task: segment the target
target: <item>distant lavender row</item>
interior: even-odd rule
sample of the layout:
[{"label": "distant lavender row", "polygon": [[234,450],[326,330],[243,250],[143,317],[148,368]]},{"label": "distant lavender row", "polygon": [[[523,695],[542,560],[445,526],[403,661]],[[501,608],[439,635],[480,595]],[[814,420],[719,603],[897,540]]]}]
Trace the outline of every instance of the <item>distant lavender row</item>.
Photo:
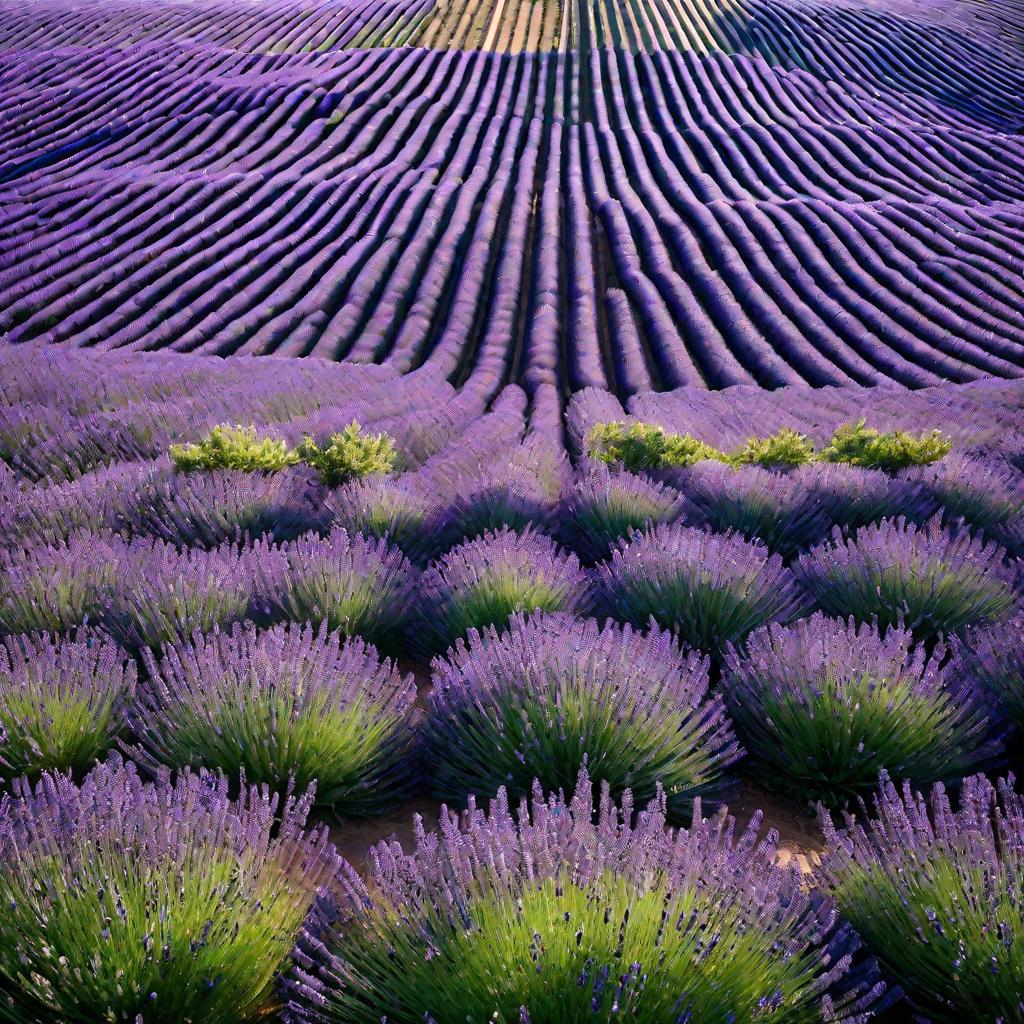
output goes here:
[{"label": "distant lavender row", "polygon": [[519,382],[540,406],[558,393],[596,385],[625,397],[651,388],[902,383],[910,387],[1024,373],[1024,332],[1020,327],[1024,150],[1019,138],[1024,63],[1004,34],[1023,19],[1012,0],[995,16],[970,16],[945,4],[786,3],[752,0],[716,6],[677,0],[598,5],[468,2],[459,12],[420,0],[245,4],[224,0],[200,10],[162,3],[73,4],[58,0],[30,7],[7,3],[0,41],[5,67],[0,174],[0,334],[79,347],[317,356],[408,369],[428,364],[457,385],[470,378],[492,397],[504,382]]}]

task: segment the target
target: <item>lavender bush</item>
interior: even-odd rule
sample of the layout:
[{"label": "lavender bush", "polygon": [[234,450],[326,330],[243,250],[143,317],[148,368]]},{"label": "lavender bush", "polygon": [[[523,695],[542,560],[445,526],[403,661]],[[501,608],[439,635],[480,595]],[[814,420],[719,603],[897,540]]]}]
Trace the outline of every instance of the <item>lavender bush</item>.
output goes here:
[{"label": "lavender bush", "polygon": [[578,480],[558,511],[561,524],[560,536],[588,564],[606,558],[619,540],[648,525],[691,519],[696,514],[682,495],[664,485],[627,471],[616,472],[597,462],[592,469]]},{"label": "lavender bush", "polygon": [[35,777],[44,771],[70,772],[79,777],[115,745],[123,726],[122,709],[135,690],[137,668],[116,645],[102,637],[83,631],[75,638],[62,639],[43,634],[5,638],[0,648],[0,771],[9,778],[24,775]]},{"label": "lavender bush", "polygon": [[398,549],[390,547],[386,541],[348,533],[343,527],[334,527],[326,539],[310,534],[282,546],[286,569],[282,577],[264,573],[258,586],[277,616],[296,622],[326,623],[329,630],[337,630],[346,636],[360,636],[386,654],[397,654],[405,625],[411,610],[416,583],[417,572]]},{"label": "lavender bush", "polygon": [[1024,725],[1024,627],[1024,617],[1018,615],[1008,621],[968,631],[965,639],[954,638],[953,645],[954,656],[950,668],[950,675],[965,686],[979,686],[993,698],[999,710],[1019,731]]},{"label": "lavender bush", "polygon": [[160,659],[145,651],[146,679],[130,709],[129,721],[142,749],[132,752],[154,772],[160,766],[217,769],[282,792],[291,784],[300,792],[316,785],[316,802],[347,816],[370,813],[407,792],[413,739],[410,716],[416,692],[412,676],[403,676],[360,638],[343,642],[339,633],[295,624],[281,625],[259,633],[251,623],[165,649]]},{"label": "lavender bush", "polygon": [[823,819],[829,855],[816,874],[890,975],[903,988],[922,1017],[936,1024],[960,1024],[965,1020],[991,1023],[1021,1021],[1024,986],[1024,915],[1020,898],[1020,882],[1024,874],[1024,798],[1015,790],[1012,777],[995,785],[979,774],[964,781],[956,811],[942,785],[936,784],[927,799],[904,784],[901,792],[884,776],[874,803],[874,818],[860,822],[847,814],[845,830],[837,830],[829,816]]},{"label": "lavender bush", "polygon": [[352,534],[359,533],[369,538],[382,538],[418,564],[432,543],[428,533],[432,517],[432,505],[420,490],[402,476],[375,474],[351,481],[330,493],[325,500],[324,509],[328,522]]},{"label": "lavender bush", "polygon": [[30,545],[0,554],[0,632],[10,634],[38,632],[64,633],[98,619],[104,611],[109,595],[117,582],[125,545],[120,539],[104,533],[83,532],[74,534],[65,541],[53,544]]},{"label": "lavender bush", "polygon": [[679,487],[696,508],[700,521],[717,531],[735,531],[750,540],[759,540],[771,550],[787,558],[825,538],[831,525],[826,507],[808,487],[801,473],[779,474],[755,465],[734,468],[709,462],[681,471],[674,471],[669,479],[674,486]]},{"label": "lavender bush", "polygon": [[64,1024],[73,1021],[132,1021],[138,1024],[235,1024],[266,1019],[274,1004],[274,978],[287,959],[289,945],[319,888],[344,886],[347,873],[323,829],[304,831],[309,801],[271,797],[249,786],[232,802],[224,777],[183,773],[173,784],[164,772],[151,784],[142,784],[134,767],[114,757],[91,772],[80,787],[60,775],[46,774],[34,789],[20,783],[14,796],[0,799],[0,970],[0,1020],[13,1023]]},{"label": "lavender bush", "polygon": [[514,814],[503,790],[485,815],[473,802],[462,818],[443,810],[438,834],[418,830],[415,850],[407,855],[397,842],[379,844],[372,852],[372,899],[364,896],[365,908],[323,899],[305,926],[286,988],[288,1024],[327,1022],[378,1024],[382,1021],[517,1021],[536,1024],[559,1021],[717,1022],[761,1020],[863,1022],[883,989],[869,970],[857,977],[850,967],[857,941],[826,899],[807,891],[797,868],[777,866],[775,835],[758,841],[759,816],[736,838],[732,819],[697,815],[691,831],[665,830],[665,800],[658,800],[633,821],[632,801],[626,796],[620,812],[604,787],[599,807],[594,807],[591,781],[582,772],[571,804],[537,793]]},{"label": "lavender bush", "polygon": [[874,625],[833,620],[817,614],[789,626],[769,625],[750,634],[742,651],[729,648],[723,685],[729,712],[764,778],[800,797],[834,806],[874,788],[880,768],[919,784],[958,778],[992,758],[997,746],[988,739],[989,721],[970,686],[945,679],[939,667],[945,653],[940,647],[929,658],[906,630],[891,629],[881,636]]},{"label": "lavender bush", "polygon": [[687,645],[709,652],[719,652],[727,643],[742,640],[750,631],[770,621],[788,621],[804,613],[808,601],[779,556],[771,554],[762,544],[747,541],[731,533],[717,534],[676,525],[660,525],[636,535],[596,569],[598,608],[619,620],[643,627],[651,620],[672,631]]},{"label": "lavender bush", "polygon": [[258,474],[240,470],[216,470],[204,473],[156,474],[143,484],[125,515],[125,528],[136,534],[156,536],[180,547],[195,546],[211,548],[227,542],[239,542],[247,538],[267,537],[279,541],[290,539],[314,527],[314,516],[304,493],[305,481],[291,473]]},{"label": "lavender bush", "polygon": [[196,547],[178,551],[174,545],[155,539],[138,539],[126,547],[119,568],[118,586],[113,591],[103,623],[121,643],[130,648],[156,648],[190,636],[196,631],[207,632],[254,615],[254,580],[257,570],[265,574],[281,573],[282,560],[278,550],[263,543],[240,546],[225,544],[208,551]]},{"label": "lavender bush", "polygon": [[535,778],[546,792],[571,789],[584,763],[594,781],[607,782],[616,800],[629,788],[641,804],[653,799],[657,782],[665,788],[668,814],[676,821],[689,814],[694,796],[720,793],[725,783],[724,770],[741,755],[719,697],[709,697],[707,662],[696,653],[682,656],[669,633],[655,631],[645,636],[610,622],[603,630],[594,619],[581,620],[562,614],[541,614],[530,617],[513,616],[507,632],[475,631],[434,663],[433,686],[422,732],[436,795],[461,802],[467,795],[492,796],[503,785],[512,800],[528,793]]},{"label": "lavender bush", "polygon": [[564,552],[551,540],[530,530],[520,534],[504,528],[463,544],[433,563],[423,575],[418,596],[418,613],[410,628],[410,647],[425,660],[443,651],[470,630],[492,625],[502,628],[516,612],[547,611],[586,612],[589,598],[586,578],[575,555]]},{"label": "lavender bush", "polygon": [[1015,588],[1019,576],[1016,567],[1007,564],[1004,549],[971,536],[966,530],[946,530],[936,517],[920,528],[901,519],[866,527],[851,541],[835,530],[830,543],[823,544],[801,557],[794,568],[798,578],[828,614],[853,617],[862,622],[876,619],[882,629],[901,623],[921,638],[953,634],[971,625],[995,621],[1010,615],[1019,603]]}]

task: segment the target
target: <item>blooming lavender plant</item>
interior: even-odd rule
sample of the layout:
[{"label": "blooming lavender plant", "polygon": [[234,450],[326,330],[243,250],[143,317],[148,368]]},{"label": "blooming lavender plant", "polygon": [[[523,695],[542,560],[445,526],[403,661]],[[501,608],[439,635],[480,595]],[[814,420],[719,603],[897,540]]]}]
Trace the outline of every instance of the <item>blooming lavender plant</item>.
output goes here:
[{"label": "blooming lavender plant", "polygon": [[1000,460],[957,458],[944,460],[928,470],[919,471],[922,479],[942,507],[946,520],[954,523],[962,521],[975,531],[980,531],[987,539],[997,542],[1018,556],[1024,553],[1024,474]]},{"label": "blooming lavender plant", "polygon": [[561,522],[560,537],[588,563],[606,558],[619,540],[648,525],[692,519],[696,514],[686,499],[679,493],[661,484],[627,471],[616,472],[599,462],[595,462],[588,473],[580,478],[562,504],[559,515]]},{"label": "blooming lavender plant", "polygon": [[708,663],[695,652],[682,656],[669,633],[653,631],[646,636],[612,623],[602,629],[597,622],[555,613],[512,617],[507,634],[492,628],[470,631],[468,645],[460,642],[434,664],[433,687],[423,729],[428,762],[437,796],[461,801],[469,794],[492,796],[503,785],[512,799],[528,793],[535,778],[546,792],[571,789],[583,763],[595,781],[607,782],[617,800],[628,787],[643,804],[654,797],[657,782],[664,787],[669,815],[677,821],[690,813],[694,796],[720,793],[725,785],[724,771],[741,753],[719,696],[708,697]]},{"label": "blooming lavender plant", "polygon": [[114,643],[83,630],[76,638],[61,639],[44,634],[5,638],[0,648],[0,770],[9,777],[27,775],[34,777],[49,770],[82,774],[114,746],[123,726],[122,711],[126,700],[134,693],[137,668]]},{"label": "blooming lavender plant", "polygon": [[824,543],[801,557],[794,567],[798,578],[828,614],[853,617],[862,622],[876,619],[882,629],[901,623],[922,639],[951,634],[971,625],[997,621],[1010,615],[1019,603],[1014,587],[1018,579],[1017,568],[1006,563],[1006,551],[994,544],[987,544],[962,529],[947,531],[937,516],[920,528],[901,519],[866,527],[851,541],[835,530],[830,543]]},{"label": "blooming lavender plant", "polygon": [[422,561],[431,544],[427,529],[432,515],[432,504],[406,477],[374,474],[350,482],[328,494],[323,505],[327,519],[334,526],[343,528],[351,534],[360,533],[369,538],[383,538],[416,563]]},{"label": "blooming lavender plant", "polygon": [[313,528],[315,524],[311,506],[303,495],[304,483],[297,475],[286,472],[262,474],[237,469],[184,474],[156,473],[140,488],[125,516],[125,528],[136,534],[157,536],[178,546],[194,545],[211,548],[227,542],[238,542],[248,538],[268,537],[278,541],[290,539]]},{"label": "blooming lavender plant", "polygon": [[140,745],[139,758],[144,765],[217,769],[282,792],[292,783],[300,792],[316,784],[317,803],[347,815],[370,813],[407,792],[413,738],[410,719],[416,689],[411,675],[403,676],[360,638],[343,642],[339,633],[291,623],[259,632],[251,623],[165,649],[160,660],[144,652],[147,678],[129,712],[129,720]]},{"label": "blooming lavender plant", "polygon": [[1021,639],[1024,634],[1024,616],[1019,615],[1012,619],[991,626],[970,630],[964,639],[954,638],[952,645],[954,654],[949,670],[952,677],[965,686],[979,686],[996,700],[999,712],[1020,731],[1024,726],[1024,646]]},{"label": "blooming lavender plant", "polygon": [[999,746],[988,739],[989,722],[970,686],[945,679],[939,667],[945,653],[940,646],[929,658],[906,630],[891,629],[881,636],[874,625],[828,619],[819,613],[788,626],[769,625],[749,635],[743,650],[729,649],[722,683],[729,711],[750,753],[763,769],[761,776],[798,795],[834,806],[874,788],[880,768],[919,784],[958,778],[992,758]]},{"label": "blooming lavender plant", "polygon": [[351,888],[349,873],[322,828],[304,831],[311,797],[281,799],[244,785],[238,800],[229,800],[227,779],[214,775],[181,773],[173,784],[165,771],[151,784],[142,784],[133,766],[113,756],[77,786],[58,774],[45,774],[33,790],[22,780],[13,796],[0,799],[0,962],[0,1020],[18,1024],[65,1024],[72,1021],[133,1021],[137,1024],[236,1024],[265,1019],[274,1005],[273,983],[318,887]]},{"label": "blooming lavender plant", "polygon": [[62,543],[28,546],[0,554],[0,632],[8,634],[39,632],[63,633],[98,619],[117,580],[125,545],[120,539],[104,533],[83,532],[74,534]]},{"label": "blooming lavender plant", "polygon": [[417,575],[416,571],[398,549],[389,546],[386,541],[348,533],[343,527],[334,527],[325,539],[310,534],[284,545],[280,549],[286,563],[283,575],[263,572],[259,585],[273,612],[280,617],[297,622],[326,623],[329,630],[339,630],[344,636],[360,636],[386,654],[397,654],[403,632],[411,610]]},{"label": "blooming lavender plant", "polygon": [[410,629],[410,647],[423,658],[442,652],[471,629],[480,629],[488,625],[503,627],[514,613],[538,610],[575,613],[587,610],[589,595],[586,577],[575,555],[564,552],[550,539],[531,530],[520,534],[504,528],[463,544],[433,563],[423,575],[418,596],[418,613]]},{"label": "blooming lavender plant", "polygon": [[830,525],[827,509],[814,492],[808,489],[800,471],[783,474],[754,465],[734,467],[706,461],[686,470],[671,471],[667,479],[682,490],[695,507],[700,521],[718,531],[734,531],[751,540],[758,540],[784,557],[790,557],[827,536]]},{"label": "blooming lavender plant", "polygon": [[473,801],[462,818],[444,809],[437,834],[418,826],[415,851],[407,854],[397,842],[381,843],[372,852],[372,899],[364,909],[329,900],[319,901],[302,934],[285,989],[287,1024],[378,1024],[382,1021],[495,1021],[546,1024],[563,1021],[716,1022],[761,1020],[863,1022],[883,991],[870,966],[858,976],[850,967],[857,941],[827,900],[807,890],[796,866],[779,867],[774,833],[758,841],[759,816],[737,837],[729,817],[702,818],[698,807],[691,830],[667,831],[663,798],[633,818],[633,803],[627,794],[619,811],[605,786],[596,808],[590,779],[581,772],[572,803],[537,792],[514,813],[503,790],[485,814]]},{"label": "blooming lavender plant", "polygon": [[874,803],[874,818],[861,822],[846,814],[845,829],[838,831],[828,815],[823,822],[829,853],[816,875],[886,970],[909,996],[921,1018],[937,1024],[1021,1021],[1021,994],[1024,990],[1024,915],[1019,890],[1024,872],[1024,799],[1015,789],[1012,777],[994,784],[980,774],[964,780],[956,811],[941,784],[935,784],[927,800],[905,783],[900,791],[884,775]]},{"label": "blooming lavender plant", "polygon": [[204,632],[242,620],[254,614],[254,579],[257,569],[266,575],[282,572],[283,561],[278,550],[263,543],[240,546],[225,544],[208,551],[196,547],[178,551],[172,544],[159,540],[142,538],[126,546],[119,568],[118,586],[113,590],[103,624],[121,643],[130,648],[155,648],[190,636],[197,630]]},{"label": "blooming lavender plant", "polygon": [[674,632],[687,645],[712,653],[720,652],[726,643],[739,641],[754,629],[770,621],[789,621],[804,613],[808,600],[779,556],[770,554],[765,546],[730,533],[718,534],[676,525],[661,525],[637,534],[596,569],[599,608],[619,620],[641,626],[652,620]]},{"label": "blooming lavender plant", "polygon": [[907,522],[923,523],[937,511],[938,506],[934,496],[921,477],[897,477],[878,469],[859,468],[843,464],[823,464],[808,466],[794,474],[824,507],[829,523],[841,527],[844,533],[852,534],[862,527],[901,517]]}]

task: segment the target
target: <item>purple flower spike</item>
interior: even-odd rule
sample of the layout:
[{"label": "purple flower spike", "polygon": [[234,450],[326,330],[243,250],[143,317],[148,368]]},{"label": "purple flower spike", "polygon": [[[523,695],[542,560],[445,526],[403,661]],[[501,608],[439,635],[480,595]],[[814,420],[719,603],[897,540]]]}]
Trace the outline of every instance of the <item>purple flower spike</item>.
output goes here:
[{"label": "purple flower spike", "polygon": [[504,528],[461,545],[431,565],[424,574],[418,597],[418,614],[410,630],[410,646],[424,659],[442,652],[471,629],[505,625],[513,613],[536,611],[586,612],[589,600],[588,582],[576,556],[562,551],[554,542],[530,529],[521,534]]},{"label": "purple flower spike", "polygon": [[827,899],[808,891],[797,866],[779,867],[775,834],[759,841],[760,815],[737,837],[730,817],[703,818],[698,801],[691,830],[667,830],[663,796],[634,819],[632,799],[626,794],[619,810],[604,786],[596,808],[591,779],[581,771],[572,802],[537,791],[514,812],[503,790],[484,813],[473,800],[462,817],[444,809],[436,834],[417,827],[415,850],[407,854],[397,841],[378,844],[371,853],[373,902],[363,911],[325,899],[314,909],[299,941],[284,988],[287,1024],[451,1020],[554,1021],[559,1020],[718,1021],[759,1019],[768,1007],[781,1019],[865,1022],[884,991],[870,963],[857,972],[850,965],[858,942]]},{"label": "purple flower spike", "polygon": [[661,525],[637,534],[613,554],[612,558],[596,568],[599,607],[617,619],[642,626],[652,620],[672,631],[687,645],[712,653],[719,652],[727,643],[739,641],[752,630],[770,621],[791,621],[808,609],[808,600],[779,556],[770,554],[765,546],[731,533],[720,534],[674,525]]}]

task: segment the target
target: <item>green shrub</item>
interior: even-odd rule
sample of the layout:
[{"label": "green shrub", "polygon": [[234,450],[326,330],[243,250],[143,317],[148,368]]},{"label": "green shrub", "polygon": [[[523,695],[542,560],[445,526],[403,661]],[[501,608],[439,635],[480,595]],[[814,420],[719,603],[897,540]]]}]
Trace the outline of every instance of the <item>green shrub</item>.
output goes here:
[{"label": "green shrub", "polygon": [[815,454],[813,444],[807,436],[789,428],[782,428],[774,434],[763,438],[751,437],[738,449],[730,455],[729,461],[736,465],[759,465],[766,469],[799,467],[815,460]]},{"label": "green shrub", "polygon": [[295,464],[299,457],[283,440],[259,437],[255,426],[220,424],[212,428],[206,437],[197,442],[170,445],[169,453],[176,469],[182,472],[202,470],[232,469],[253,472],[275,472]]},{"label": "green shrub", "polygon": [[947,455],[952,447],[952,441],[936,429],[916,436],[900,430],[884,433],[866,426],[866,420],[862,419],[856,423],[838,427],[830,444],[821,454],[823,461],[843,463],[864,468],[872,468],[892,472],[909,467],[934,463]]},{"label": "green shrub", "polygon": [[638,422],[627,427],[622,421],[596,424],[588,436],[588,455],[609,465],[621,465],[631,471],[690,466],[700,461],[711,460],[725,461],[726,455],[689,434],[668,434],[660,427]]},{"label": "green shrub", "polygon": [[322,448],[308,435],[297,449],[299,458],[317,471],[325,484],[334,487],[349,481],[375,474],[387,474],[393,469],[397,455],[392,438],[385,433],[363,436],[361,425],[354,420],[340,433],[333,434],[326,445]]}]

